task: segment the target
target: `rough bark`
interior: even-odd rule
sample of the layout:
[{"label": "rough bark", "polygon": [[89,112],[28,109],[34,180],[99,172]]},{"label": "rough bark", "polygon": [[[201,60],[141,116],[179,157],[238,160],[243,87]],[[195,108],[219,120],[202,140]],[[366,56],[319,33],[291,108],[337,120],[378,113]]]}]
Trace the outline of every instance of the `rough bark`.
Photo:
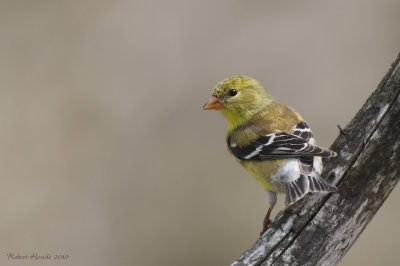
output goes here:
[{"label": "rough bark", "polygon": [[338,187],[338,192],[333,194],[311,194],[278,214],[272,227],[248,250],[244,253],[232,265],[336,265],[363,231],[400,179],[400,53],[396,60],[375,91],[344,130],[340,129],[340,134],[330,148],[338,153],[338,156],[325,161],[323,176]]}]

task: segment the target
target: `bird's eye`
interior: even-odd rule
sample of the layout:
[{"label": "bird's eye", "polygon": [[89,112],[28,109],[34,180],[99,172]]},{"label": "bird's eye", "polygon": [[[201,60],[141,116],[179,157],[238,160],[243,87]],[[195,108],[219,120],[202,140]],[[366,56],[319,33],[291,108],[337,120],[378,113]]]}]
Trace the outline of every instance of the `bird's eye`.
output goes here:
[{"label": "bird's eye", "polygon": [[237,92],[239,92],[235,89],[231,89],[229,92],[230,97],[231,96],[233,96],[237,95]]}]

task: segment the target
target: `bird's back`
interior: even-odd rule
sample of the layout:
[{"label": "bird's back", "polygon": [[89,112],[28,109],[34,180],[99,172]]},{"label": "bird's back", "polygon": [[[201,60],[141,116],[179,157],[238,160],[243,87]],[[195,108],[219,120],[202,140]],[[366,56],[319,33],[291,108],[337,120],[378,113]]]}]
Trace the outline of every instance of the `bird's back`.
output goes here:
[{"label": "bird's back", "polygon": [[268,134],[284,132],[289,133],[293,130],[293,126],[303,121],[303,118],[296,112],[292,109],[275,101],[273,101],[251,117],[251,118],[231,131],[228,131],[226,137],[239,146],[245,146],[260,137]]}]

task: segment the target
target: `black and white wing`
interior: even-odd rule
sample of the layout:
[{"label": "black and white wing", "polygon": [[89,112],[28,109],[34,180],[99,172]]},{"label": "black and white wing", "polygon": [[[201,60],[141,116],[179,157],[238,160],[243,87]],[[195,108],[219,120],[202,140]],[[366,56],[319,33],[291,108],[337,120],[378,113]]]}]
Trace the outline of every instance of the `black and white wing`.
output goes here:
[{"label": "black and white wing", "polygon": [[240,146],[233,142],[228,137],[228,145],[234,155],[238,158],[244,160],[258,160],[284,158],[298,158],[304,156],[309,156],[332,157],[336,156],[336,153],[328,149],[321,148],[310,143],[306,140],[296,135],[282,132],[283,133],[270,134],[262,136],[245,146]]},{"label": "black and white wing", "polygon": [[314,138],[311,130],[305,122],[301,122],[294,127],[291,133],[292,134],[302,138],[303,139],[312,144],[315,145],[315,140]]},{"label": "black and white wing", "polygon": [[[313,145],[317,144],[316,143],[311,130],[305,122],[301,122],[294,127],[291,133],[292,134],[300,137],[308,142]],[[311,173],[313,169],[314,157],[312,156],[301,156],[303,157],[299,157],[299,163],[300,169],[303,174],[307,174]]]}]

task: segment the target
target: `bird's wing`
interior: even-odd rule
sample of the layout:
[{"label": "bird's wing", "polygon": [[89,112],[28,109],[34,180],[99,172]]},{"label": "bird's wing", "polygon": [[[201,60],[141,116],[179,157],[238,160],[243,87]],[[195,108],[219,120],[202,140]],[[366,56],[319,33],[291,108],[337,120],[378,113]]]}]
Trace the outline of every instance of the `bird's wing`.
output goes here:
[{"label": "bird's wing", "polygon": [[228,145],[234,155],[238,158],[244,160],[258,160],[284,158],[297,158],[305,156],[309,156],[332,157],[336,156],[336,153],[328,149],[321,148],[310,143],[306,140],[293,134],[282,132],[283,133],[270,134],[264,135],[244,146],[240,146],[235,143],[230,141],[230,137],[228,137]]},{"label": "bird's wing", "polygon": [[[291,134],[298,136],[310,143],[310,144],[315,145],[316,143],[311,130],[305,122],[301,122],[295,126],[292,131]],[[309,174],[311,173],[313,169],[314,157],[312,156],[301,156],[303,157],[299,157],[299,166],[302,174]]]},{"label": "bird's wing", "polygon": [[315,140],[314,138],[311,130],[305,122],[300,122],[294,127],[291,133],[292,134],[297,136],[307,141],[307,142],[311,142],[311,144],[315,144]]}]

